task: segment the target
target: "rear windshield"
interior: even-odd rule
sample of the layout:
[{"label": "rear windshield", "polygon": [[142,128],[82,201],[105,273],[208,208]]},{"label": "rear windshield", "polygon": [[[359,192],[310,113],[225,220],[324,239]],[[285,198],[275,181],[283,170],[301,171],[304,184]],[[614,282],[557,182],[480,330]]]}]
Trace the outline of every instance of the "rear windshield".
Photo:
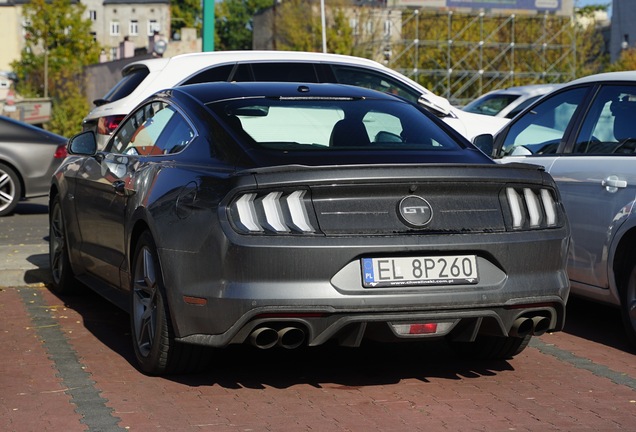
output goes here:
[{"label": "rear windshield", "polygon": [[120,80],[102,99],[112,102],[116,101],[125,97],[132,93],[146,77],[149,73],[149,70],[145,67],[134,69],[124,76]]},{"label": "rear windshield", "polygon": [[452,137],[437,123],[411,104],[397,101],[371,99],[297,97],[293,98],[255,98],[215,102],[207,105],[221,117],[228,126],[250,146],[263,149],[276,150],[283,152],[304,151],[371,150],[424,150],[437,151],[462,149],[464,145]]}]

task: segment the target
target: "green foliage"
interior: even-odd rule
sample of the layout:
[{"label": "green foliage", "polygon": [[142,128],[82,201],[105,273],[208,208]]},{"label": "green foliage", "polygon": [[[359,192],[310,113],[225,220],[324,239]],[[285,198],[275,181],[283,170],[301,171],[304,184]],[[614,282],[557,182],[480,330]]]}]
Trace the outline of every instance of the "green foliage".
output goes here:
[{"label": "green foliage", "polygon": [[254,15],[264,10],[273,6],[275,0],[225,0],[216,4],[215,13],[215,50],[248,50],[252,48],[252,23]]},{"label": "green foliage", "polygon": [[172,32],[176,32],[184,27],[195,28],[197,31],[197,35],[200,36],[202,27],[202,4],[201,0],[170,0],[171,22],[171,28]]},{"label": "green foliage", "polygon": [[605,69],[606,72],[627,71],[631,71],[636,70],[636,49],[630,48],[622,51],[619,59]]},{"label": "green foliage", "polygon": [[83,95],[84,86],[82,77],[84,66],[97,62],[101,48],[93,41],[91,34],[91,21],[85,18],[85,6],[80,3],[71,4],[71,0],[32,0],[23,7],[23,15],[26,23],[25,30],[26,34],[25,47],[21,54],[21,58],[11,64],[18,77],[17,91],[22,95],[28,97],[37,97],[50,96],[53,101],[53,120],[48,126],[49,130],[67,136],[81,130],[81,120],[88,110],[88,106]]}]

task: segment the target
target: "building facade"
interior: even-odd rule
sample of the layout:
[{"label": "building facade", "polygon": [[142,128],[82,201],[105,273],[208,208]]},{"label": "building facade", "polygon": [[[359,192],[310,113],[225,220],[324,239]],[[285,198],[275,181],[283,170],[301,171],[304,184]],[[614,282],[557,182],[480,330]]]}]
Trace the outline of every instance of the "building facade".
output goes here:
[{"label": "building facade", "polygon": [[[170,0],[79,0],[86,8],[86,18],[92,22],[92,33],[94,38],[104,49],[102,60],[116,60],[124,57],[125,50],[146,49],[151,52],[156,39],[155,35],[161,35],[166,41],[169,37],[171,27]],[[12,62],[20,58],[21,52],[24,47],[24,29],[23,6],[30,0],[0,0],[0,38],[2,45],[0,52],[0,71],[8,71]]]}]

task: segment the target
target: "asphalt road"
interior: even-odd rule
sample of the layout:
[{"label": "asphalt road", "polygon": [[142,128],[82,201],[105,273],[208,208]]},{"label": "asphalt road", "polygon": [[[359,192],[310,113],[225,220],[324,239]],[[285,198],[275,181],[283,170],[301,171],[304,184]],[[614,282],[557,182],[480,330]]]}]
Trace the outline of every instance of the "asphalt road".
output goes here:
[{"label": "asphalt road", "polygon": [[233,347],[217,352],[208,369],[192,376],[148,377],[136,370],[126,314],[90,291],[78,296],[55,296],[48,288],[48,222],[46,198],[21,204],[14,215],[0,219],[0,384],[0,430],[7,431],[204,431],[395,431],[636,431],[636,357],[626,342],[617,310],[577,299],[570,300],[565,331],[534,338],[527,349],[510,361],[478,361],[457,358],[441,343],[414,345],[367,345],[354,350],[330,346],[295,351],[279,350],[261,351],[251,347]]}]

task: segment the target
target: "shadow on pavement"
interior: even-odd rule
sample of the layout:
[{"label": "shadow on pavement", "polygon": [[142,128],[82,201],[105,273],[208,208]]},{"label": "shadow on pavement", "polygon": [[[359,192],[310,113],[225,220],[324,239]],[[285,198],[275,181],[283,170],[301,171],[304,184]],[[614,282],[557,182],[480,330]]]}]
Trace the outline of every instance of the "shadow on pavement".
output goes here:
[{"label": "shadow on pavement", "polygon": [[20,215],[44,214],[48,213],[48,205],[44,203],[42,198],[40,198],[36,201],[28,201],[30,200],[20,202],[16,207],[13,214]]},{"label": "shadow on pavement", "polygon": [[[453,380],[497,375],[501,372],[515,370],[511,361],[478,361],[458,358],[443,341],[418,344],[390,344],[368,343],[359,348],[347,348],[331,345],[293,350],[275,349],[265,351],[249,346],[232,346],[214,351],[213,360],[205,371],[197,374],[169,376],[165,378],[193,387],[215,385],[230,389],[271,387],[284,389],[300,384],[307,384],[319,388],[324,387],[350,389],[364,386],[393,384],[405,379],[415,379],[426,382],[433,378]],[[114,352],[136,367],[129,331],[129,318],[127,314],[86,287],[81,294],[72,296],[58,296],[65,305],[82,315],[84,324],[91,333]],[[618,310],[581,299],[570,299],[565,332],[620,350],[630,351],[623,329]]]},{"label": "shadow on pavement", "polygon": [[[300,384],[307,384],[317,387],[329,386],[346,388],[397,383],[405,379],[417,379],[425,382],[432,377],[452,380],[496,375],[501,372],[515,370],[508,361],[474,361],[458,359],[444,342],[432,342],[424,344],[388,344],[368,343],[359,348],[347,348],[331,345],[294,350],[276,349],[263,351],[251,346],[232,346],[214,351],[213,359],[206,370],[198,374],[169,376],[165,378],[190,386],[220,385],[225,388],[287,388]],[[70,296],[57,296],[65,305],[79,313],[87,330],[115,353],[136,367],[136,363],[130,337],[127,314],[87,288],[81,294]]]},{"label": "shadow on pavement", "polygon": [[629,345],[623,324],[621,318],[620,309],[572,296],[571,296],[568,301],[567,309],[566,322],[564,331],[568,333],[609,347],[628,352],[634,352],[634,349]]}]

